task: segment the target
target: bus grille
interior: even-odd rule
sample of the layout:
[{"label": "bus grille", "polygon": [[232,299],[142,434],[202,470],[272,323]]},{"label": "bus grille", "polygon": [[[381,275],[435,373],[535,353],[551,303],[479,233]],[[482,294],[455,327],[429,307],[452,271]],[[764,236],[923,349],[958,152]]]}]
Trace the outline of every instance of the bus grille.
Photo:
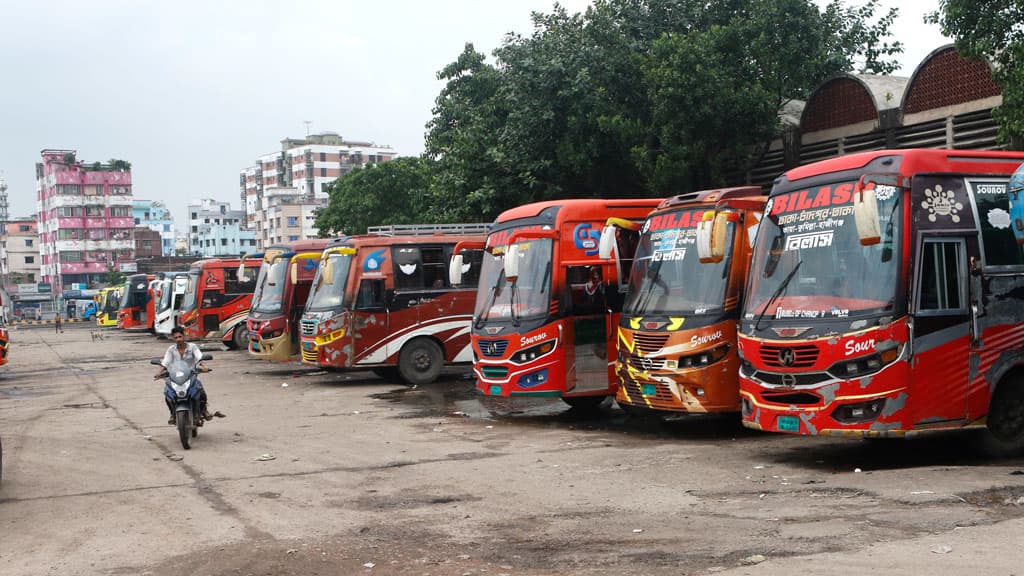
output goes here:
[{"label": "bus grille", "polygon": [[664,333],[653,333],[635,332],[634,337],[635,350],[645,353],[651,353],[659,351],[667,342],[669,335]]},{"label": "bus grille", "polygon": [[305,319],[301,321],[301,332],[302,336],[314,336],[316,332],[317,324],[318,324],[316,320],[305,320]]},{"label": "bus grille", "polygon": [[301,353],[303,362],[309,363],[316,364],[318,360],[318,350],[314,344],[311,350],[302,349]]},{"label": "bus grille", "polygon": [[641,357],[632,355],[628,359],[629,365],[635,369],[644,370],[660,370],[664,368],[665,362],[664,358]]},{"label": "bus grille", "polygon": [[[761,361],[767,366],[779,368],[805,368],[813,366],[818,357],[819,351],[817,346],[813,345],[786,346],[784,345],[766,345],[761,347],[760,351]],[[784,359],[788,359],[791,361],[784,363]]]},{"label": "bus grille", "polygon": [[497,340],[480,340],[478,344],[481,354],[485,357],[503,357],[508,345],[508,340],[504,339],[499,339]]},{"label": "bus grille", "polygon": [[482,374],[485,378],[494,379],[502,379],[508,377],[509,368],[502,366],[485,366],[480,369]]},{"label": "bus grille", "polygon": [[655,385],[655,394],[644,396],[641,383],[631,380],[625,380],[623,385],[628,396],[636,405],[643,407],[644,403],[641,399],[645,399],[652,404],[667,406],[677,406],[679,402],[666,385],[661,383],[644,383],[648,386]]}]

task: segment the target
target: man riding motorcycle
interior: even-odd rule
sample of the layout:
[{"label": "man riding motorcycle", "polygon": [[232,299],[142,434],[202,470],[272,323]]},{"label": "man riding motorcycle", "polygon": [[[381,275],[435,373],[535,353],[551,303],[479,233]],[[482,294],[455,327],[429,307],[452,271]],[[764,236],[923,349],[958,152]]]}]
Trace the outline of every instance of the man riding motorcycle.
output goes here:
[{"label": "man riding motorcycle", "polygon": [[[211,371],[202,362],[202,353],[197,345],[186,341],[183,327],[175,326],[171,331],[171,336],[174,342],[167,350],[161,362],[161,368],[154,377],[154,381],[168,376],[167,368],[177,361],[183,361],[197,372],[207,372]],[[200,408],[202,417],[196,424],[201,426],[204,420],[211,420],[214,416],[207,411],[207,394],[197,377],[196,382],[199,388]],[[165,396],[165,401],[171,414],[167,424],[175,425],[175,407]]]}]

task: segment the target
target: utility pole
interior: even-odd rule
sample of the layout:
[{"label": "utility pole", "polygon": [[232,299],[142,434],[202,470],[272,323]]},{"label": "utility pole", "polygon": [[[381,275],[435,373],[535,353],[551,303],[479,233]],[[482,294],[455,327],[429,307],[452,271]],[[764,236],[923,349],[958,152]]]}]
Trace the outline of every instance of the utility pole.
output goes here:
[{"label": "utility pole", "polygon": [[312,123],[311,121],[306,120],[302,122],[305,124],[306,129],[306,133],[307,139],[310,134],[310,127]]}]

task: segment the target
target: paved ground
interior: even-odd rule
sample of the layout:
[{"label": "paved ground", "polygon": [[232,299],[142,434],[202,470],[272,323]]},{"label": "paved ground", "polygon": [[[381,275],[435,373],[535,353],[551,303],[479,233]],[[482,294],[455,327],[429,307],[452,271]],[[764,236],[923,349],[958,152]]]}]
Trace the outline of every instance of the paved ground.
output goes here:
[{"label": "paved ground", "polygon": [[251,361],[244,352],[214,352],[213,371],[204,378],[215,408],[229,415],[204,427],[192,450],[183,451],[167,418],[148,358],[162,354],[167,342],[106,328],[104,341],[93,341],[91,326],[75,325],[56,335],[50,327],[12,329],[10,363],[0,370],[0,436],[3,440],[3,482],[0,486],[0,574],[224,575],[267,574],[527,575],[836,574],[1024,574],[1019,547],[1024,535],[1024,459],[992,461],[976,455],[970,434],[948,434],[903,441],[867,441],[786,437],[744,431],[732,419],[632,420],[611,407],[594,416],[574,414],[556,401],[515,401],[478,398],[464,371],[451,371],[442,382],[412,390],[362,373],[328,373],[296,365]]}]

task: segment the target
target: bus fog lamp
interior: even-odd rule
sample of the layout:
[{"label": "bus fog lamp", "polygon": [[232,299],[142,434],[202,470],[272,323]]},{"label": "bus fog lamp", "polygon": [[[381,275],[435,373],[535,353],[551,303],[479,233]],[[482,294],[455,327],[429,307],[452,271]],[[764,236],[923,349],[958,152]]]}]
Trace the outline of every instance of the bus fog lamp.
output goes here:
[{"label": "bus fog lamp", "polygon": [[885,405],[885,398],[877,398],[869,401],[844,405],[839,407],[833,412],[832,417],[838,422],[845,424],[854,424],[872,421],[877,419]]},{"label": "bus fog lamp", "polygon": [[544,369],[539,371],[527,374],[520,377],[517,382],[517,386],[522,389],[527,389],[535,387],[545,383],[548,379],[548,369]]}]

